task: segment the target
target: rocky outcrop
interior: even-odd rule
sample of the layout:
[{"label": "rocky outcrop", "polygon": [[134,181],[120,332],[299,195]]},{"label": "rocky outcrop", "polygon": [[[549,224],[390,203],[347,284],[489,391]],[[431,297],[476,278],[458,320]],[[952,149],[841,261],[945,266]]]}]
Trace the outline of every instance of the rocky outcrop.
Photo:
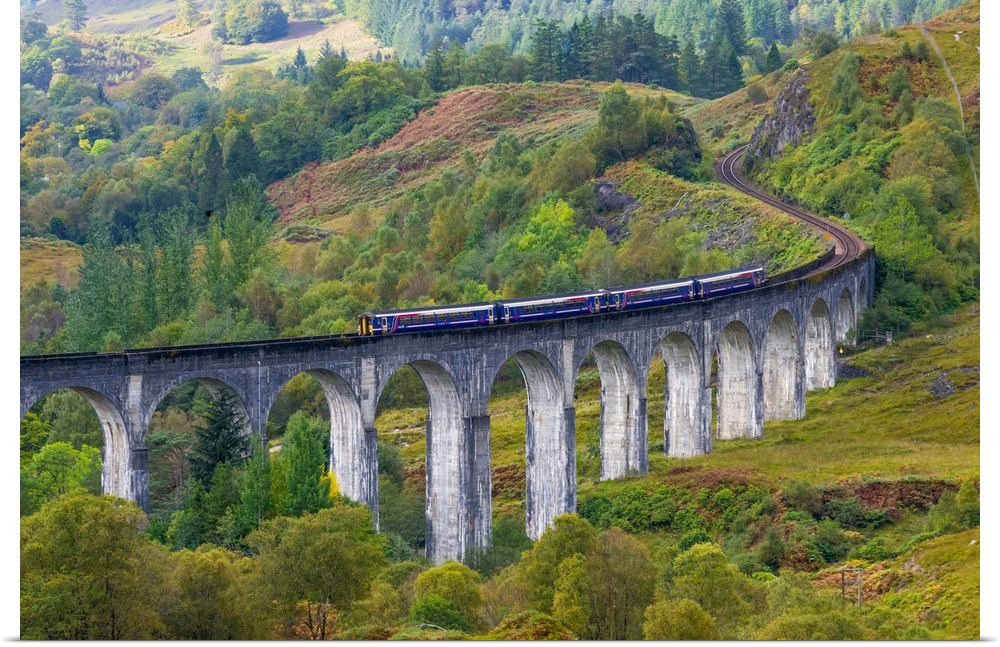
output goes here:
[{"label": "rocky outcrop", "polygon": [[761,160],[779,156],[782,150],[789,144],[798,145],[806,135],[812,132],[815,124],[815,117],[813,108],[809,101],[809,90],[805,87],[809,77],[804,68],[800,68],[774,101],[774,111],[768,114],[755,129],[743,161],[743,170],[747,173],[752,173],[754,165]]}]

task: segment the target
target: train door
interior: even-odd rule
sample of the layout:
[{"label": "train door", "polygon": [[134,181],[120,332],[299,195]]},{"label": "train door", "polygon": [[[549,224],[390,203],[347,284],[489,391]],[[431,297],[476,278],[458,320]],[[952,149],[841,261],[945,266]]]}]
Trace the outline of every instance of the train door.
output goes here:
[{"label": "train door", "polygon": [[383,317],[381,319],[381,332],[384,334],[388,333],[389,331],[387,323],[387,318]]},{"label": "train door", "polygon": [[614,305],[616,310],[621,310],[622,306],[622,297],[621,293],[614,293]]}]

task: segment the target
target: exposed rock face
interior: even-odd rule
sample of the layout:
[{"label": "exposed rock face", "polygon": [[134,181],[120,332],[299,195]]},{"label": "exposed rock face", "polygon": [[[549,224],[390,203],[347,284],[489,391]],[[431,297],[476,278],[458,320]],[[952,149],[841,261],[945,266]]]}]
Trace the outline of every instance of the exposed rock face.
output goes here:
[{"label": "exposed rock face", "polygon": [[815,124],[815,118],[812,106],[809,102],[809,92],[805,85],[809,78],[804,68],[800,68],[774,101],[774,111],[767,115],[755,129],[743,161],[743,170],[750,173],[757,161],[778,156],[786,145],[798,145],[806,134],[811,133]]}]

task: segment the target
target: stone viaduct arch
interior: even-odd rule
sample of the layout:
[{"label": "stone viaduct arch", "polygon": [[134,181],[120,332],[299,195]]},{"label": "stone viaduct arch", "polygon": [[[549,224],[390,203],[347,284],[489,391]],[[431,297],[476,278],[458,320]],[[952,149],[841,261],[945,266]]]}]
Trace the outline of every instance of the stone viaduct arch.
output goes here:
[{"label": "stone viaduct arch", "polygon": [[21,417],[41,397],[62,387],[77,390],[94,406],[105,432],[104,492],[132,499],[148,510],[147,428],[154,409],[171,388],[194,378],[214,389],[226,385],[237,394],[251,429],[261,430],[280,389],[295,375],[307,372],[321,384],[331,412],[331,465],[343,493],[379,512],[375,416],[378,399],[388,379],[405,364],[414,367],[429,393],[428,439],[427,552],[436,562],[463,558],[470,547],[487,545],[491,535],[490,419],[487,408],[492,381],[507,358],[515,359],[527,384],[526,431],[527,519],[528,535],[537,538],[556,515],[576,510],[576,491],[574,382],[584,358],[592,353],[601,375],[602,478],[615,478],[648,470],[646,389],[650,364],[658,354],[666,366],[664,452],[679,459],[712,451],[712,362],[718,356],[718,439],[761,437],[764,420],[802,417],[806,390],[832,387],[836,378],[835,342],[857,325],[857,316],[869,303],[875,259],[870,249],[855,260],[819,276],[785,282],[749,292],[662,308],[480,329],[361,338],[353,336],[295,339],[20,358]]}]

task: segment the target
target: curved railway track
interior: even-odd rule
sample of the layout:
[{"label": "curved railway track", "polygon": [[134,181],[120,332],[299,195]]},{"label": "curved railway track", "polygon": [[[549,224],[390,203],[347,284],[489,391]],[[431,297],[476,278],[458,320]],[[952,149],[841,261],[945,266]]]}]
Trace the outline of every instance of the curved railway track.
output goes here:
[{"label": "curved railway track", "polygon": [[819,274],[856,258],[867,246],[857,235],[832,221],[789,205],[747,183],[740,174],[740,159],[746,151],[748,145],[742,145],[720,159],[716,164],[717,173],[724,183],[758,200],[773,206],[806,223],[823,238],[831,240],[834,246],[834,253],[829,260],[806,274],[805,276]]}]

